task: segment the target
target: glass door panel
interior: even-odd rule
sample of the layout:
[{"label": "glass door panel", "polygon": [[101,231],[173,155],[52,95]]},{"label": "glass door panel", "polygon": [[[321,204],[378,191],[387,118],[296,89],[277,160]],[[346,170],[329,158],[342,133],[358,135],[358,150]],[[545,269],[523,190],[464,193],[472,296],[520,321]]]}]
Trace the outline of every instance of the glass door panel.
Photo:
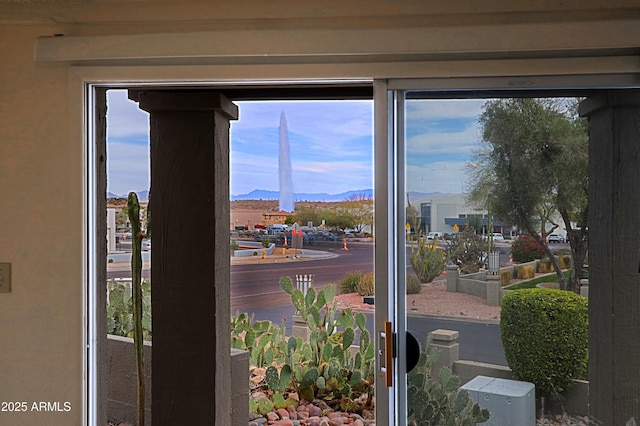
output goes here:
[{"label": "glass door panel", "polygon": [[[473,99],[422,99],[412,97],[412,92],[403,92],[397,96],[403,100],[397,107],[403,109],[402,121],[397,124],[403,130],[397,133],[403,140],[404,152],[398,159],[404,163],[404,187],[400,190],[404,220],[404,246],[400,248],[405,257],[404,277],[398,277],[404,283],[397,290],[399,303],[404,305],[407,332],[417,339],[421,352],[425,351],[429,333],[440,327],[459,330],[447,324],[438,326],[434,324],[433,316],[449,316],[455,307],[444,305],[447,288],[446,262],[448,253],[452,250],[452,238],[470,225],[466,218],[476,217],[486,220],[486,213],[478,210],[467,203],[466,195],[468,187],[467,171],[473,163],[474,150],[478,148],[480,134],[478,121],[484,101]],[[428,366],[424,364],[427,356],[423,355],[419,365],[405,375],[402,385],[406,384],[406,398],[399,424],[409,424],[413,419],[419,423],[428,416],[426,404],[421,403],[424,396],[423,378]],[[437,364],[446,363],[445,359],[438,359]],[[481,225],[475,232],[484,233]]]},{"label": "glass door panel", "polygon": [[[421,353],[425,351],[429,333],[444,326],[433,321],[433,315],[446,315],[452,306],[438,306],[437,294],[446,292],[446,255],[452,236],[468,227],[469,217],[481,221],[474,232],[487,233],[486,214],[466,202],[468,186],[467,172],[473,167],[474,151],[480,143],[479,119],[485,99],[436,99],[423,97],[421,92],[390,90],[386,83],[377,82],[375,101],[376,137],[376,333],[379,338],[379,373],[376,391],[378,419],[388,418],[388,424],[403,426],[423,420],[425,404],[421,402],[416,384],[420,384],[426,368],[423,360],[413,369]],[[390,322],[391,326],[393,361],[384,358]],[[385,381],[386,373],[391,374],[391,379]]]}]

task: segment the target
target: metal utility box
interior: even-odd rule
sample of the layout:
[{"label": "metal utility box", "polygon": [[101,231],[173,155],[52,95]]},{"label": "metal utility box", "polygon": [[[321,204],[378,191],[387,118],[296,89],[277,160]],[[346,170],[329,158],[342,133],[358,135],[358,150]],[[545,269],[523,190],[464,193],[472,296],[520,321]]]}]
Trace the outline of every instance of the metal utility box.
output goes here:
[{"label": "metal utility box", "polygon": [[494,426],[534,426],[536,421],[535,414],[536,407],[535,400],[535,388],[534,384],[527,382],[482,376],[478,376],[459,388],[468,392],[474,402],[478,403],[481,407],[489,410],[491,415],[490,420],[481,425]]}]

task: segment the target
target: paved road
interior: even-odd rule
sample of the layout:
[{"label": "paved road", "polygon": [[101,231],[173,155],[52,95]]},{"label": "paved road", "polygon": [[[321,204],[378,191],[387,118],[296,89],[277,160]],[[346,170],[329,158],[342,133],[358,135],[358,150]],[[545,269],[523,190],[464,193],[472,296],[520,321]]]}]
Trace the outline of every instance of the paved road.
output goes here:
[{"label": "paved road", "polygon": [[[365,272],[373,270],[373,245],[365,243],[349,243],[347,252],[342,249],[342,245],[326,244],[311,246],[308,249],[325,251],[335,256],[329,259],[287,261],[282,263],[264,263],[254,259],[252,263],[244,263],[236,258],[231,267],[231,309],[233,313],[241,311],[253,314],[256,320],[269,320],[277,324],[281,323],[283,318],[287,318],[286,325],[289,332],[292,324],[293,309],[289,296],[280,289],[279,281],[282,276],[289,276],[295,279],[295,274],[314,274],[314,285],[319,286],[331,283],[336,283],[349,271],[359,270]],[[506,365],[497,324],[493,324],[436,317],[409,317],[408,328],[423,343],[429,332],[440,328],[460,331],[460,355],[462,359]],[[108,271],[109,278],[130,276],[130,272],[126,269],[119,271]],[[373,323],[373,316],[369,315],[368,324],[371,329]],[[504,255],[508,258],[508,251],[501,251],[501,262]],[[148,278],[149,271],[145,270],[142,274]]]},{"label": "paved road", "polygon": [[330,284],[337,284],[346,273],[352,271],[359,271],[368,272],[373,270],[373,245],[369,243],[350,243],[347,251],[342,250],[342,245],[326,244],[313,246],[314,249],[318,249],[336,256],[329,259],[325,258],[318,260],[298,260],[279,263],[237,263],[231,265],[231,305],[232,311],[254,309],[264,307],[286,305],[290,304],[290,296],[280,288],[280,278],[284,276],[290,276],[295,284],[295,275],[302,275],[313,274],[313,285],[318,287]]}]

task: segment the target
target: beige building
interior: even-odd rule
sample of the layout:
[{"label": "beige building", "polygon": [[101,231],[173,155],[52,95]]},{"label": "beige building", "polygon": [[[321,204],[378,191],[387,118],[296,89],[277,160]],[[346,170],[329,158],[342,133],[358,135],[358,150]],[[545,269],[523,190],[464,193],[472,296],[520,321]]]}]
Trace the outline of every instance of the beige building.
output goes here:
[{"label": "beige building", "polygon": [[263,225],[263,214],[264,214],[262,210],[239,209],[235,209],[230,211],[230,229],[234,229],[241,226],[246,228],[250,230],[255,229],[256,225]]},{"label": "beige building", "polygon": [[[0,424],[13,426],[106,425],[104,306],[106,235],[105,90],[112,87],[126,88],[151,115],[154,221],[164,231],[154,235],[154,275],[153,425],[230,425],[229,294],[229,205],[227,123],[239,114],[230,101],[259,98],[374,98],[376,123],[376,331],[382,331],[392,309],[387,307],[386,286],[394,267],[389,251],[395,228],[386,220],[393,215],[394,177],[391,122],[393,99],[405,89],[441,91],[447,96],[478,96],[498,89],[503,95],[528,89],[553,89],[557,95],[578,89],[589,98],[582,111],[592,119],[592,147],[590,247],[591,281],[603,281],[589,292],[599,303],[591,305],[591,415],[602,424],[612,425],[640,419],[640,369],[637,343],[640,339],[640,298],[637,282],[637,232],[630,230],[640,214],[637,138],[640,77],[640,7],[637,0],[491,1],[320,1],[84,0],[0,0],[0,236],[0,263],[11,263],[10,292],[0,293],[0,402],[18,402],[18,411],[0,412]],[[392,423],[403,415],[393,412],[395,398],[403,398],[390,364],[376,375],[377,425]],[[187,198],[199,200],[188,209],[171,208]],[[166,145],[156,142],[172,134],[187,136]],[[186,288],[174,293],[170,284],[177,280]],[[402,376],[404,360],[394,361]],[[187,111],[180,119],[175,109]],[[626,239],[613,241],[624,231]],[[620,92],[594,92],[601,88]]]}]

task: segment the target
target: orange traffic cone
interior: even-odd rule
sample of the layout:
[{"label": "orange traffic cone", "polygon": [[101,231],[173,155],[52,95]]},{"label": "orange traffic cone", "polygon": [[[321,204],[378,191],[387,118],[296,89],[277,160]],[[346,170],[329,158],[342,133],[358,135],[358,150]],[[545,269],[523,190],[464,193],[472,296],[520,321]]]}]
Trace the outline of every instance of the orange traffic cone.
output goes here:
[{"label": "orange traffic cone", "polygon": [[348,251],[346,239],[343,239],[343,251]]},{"label": "orange traffic cone", "polygon": [[288,246],[286,234],[284,237],[284,242],[283,246],[286,247]]}]

